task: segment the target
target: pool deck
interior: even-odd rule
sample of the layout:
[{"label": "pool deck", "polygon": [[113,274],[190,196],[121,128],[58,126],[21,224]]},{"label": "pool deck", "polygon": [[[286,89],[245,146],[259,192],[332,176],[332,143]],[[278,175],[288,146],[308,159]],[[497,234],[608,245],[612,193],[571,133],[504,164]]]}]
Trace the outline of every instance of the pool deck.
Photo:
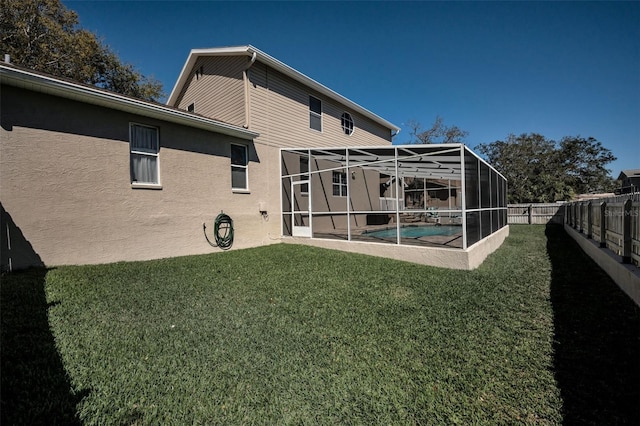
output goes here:
[{"label": "pool deck", "polygon": [[[401,237],[401,245],[411,245],[429,247],[441,247],[462,248],[462,228],[460,225],[460,232],[453,235],[438,235],[415,237]],[[389,229],[394,229],[394,226],[386,225],[371,225],[364,227],[352,228],[351,241],[372,242],[391,244],[397,244],[397,237],[380,237],[373,235],[366,235],[370,232]],[[336,229],[329,232],[313,232],[313,238],[333,239],[345,241],[348,240],[348,236],[347,229]],[[436,227],[432,224],[401,224],[401,227]]]}]

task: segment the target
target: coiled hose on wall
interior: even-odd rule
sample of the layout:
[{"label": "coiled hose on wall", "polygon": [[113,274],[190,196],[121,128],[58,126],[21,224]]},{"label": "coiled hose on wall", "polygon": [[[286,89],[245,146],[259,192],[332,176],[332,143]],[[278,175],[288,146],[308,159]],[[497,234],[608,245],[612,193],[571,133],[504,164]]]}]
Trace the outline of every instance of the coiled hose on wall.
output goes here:
[{"label": "coiled hose on wall", "polygon": [[203,230],[206,239],[209,244],[214,247],[218,247],[224,250],[229,249],[233,243],[234,235],[233,220],[222,211],[216,218],[214,222],[214,233],[215,245],[210,241],[206,233],[206,224],[203,222]]}]

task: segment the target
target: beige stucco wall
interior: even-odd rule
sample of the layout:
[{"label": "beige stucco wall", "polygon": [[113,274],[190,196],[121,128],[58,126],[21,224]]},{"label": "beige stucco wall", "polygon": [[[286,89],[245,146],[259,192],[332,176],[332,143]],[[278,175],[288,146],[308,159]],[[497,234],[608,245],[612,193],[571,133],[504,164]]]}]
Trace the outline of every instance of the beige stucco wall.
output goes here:
[{"label": "beige stucco wall", "polygon": [[479,241],[467,250],[468,254],[468,269],[474,269],[480,266],[486,257],[498,249],[509,235],[510,227],[506,225],[483,239]]},{"label": "beige stucco wall", "polygon": [[[279,211],[278,179],[278,150],[227,136],[11,87],[2,86],[0,145],[0,201],[5,212],[3,228],[10,224],[10,233],[3,232],[2,251],[3,262],[11,261],[14,269],[40,262],[47,265],[104,263],[125,260],[140,260],[211,252],[220,250],[207,245],[201,225],[206,222],[211,231],[214,217],[222,210],[233,218],[235,226],[234,249],[277,242],[281,227],[276,213],[266,220],[258,211],[258,203],[264,200],[270,213]],[[129,126],[131,122],[159,127],[160,134],[160,177],[162,189],[133,189],[130,183],[129,156]],[[250,153],[249,176],[249,193],[233,193],[230,186],[230,143],[248,144]]]}]

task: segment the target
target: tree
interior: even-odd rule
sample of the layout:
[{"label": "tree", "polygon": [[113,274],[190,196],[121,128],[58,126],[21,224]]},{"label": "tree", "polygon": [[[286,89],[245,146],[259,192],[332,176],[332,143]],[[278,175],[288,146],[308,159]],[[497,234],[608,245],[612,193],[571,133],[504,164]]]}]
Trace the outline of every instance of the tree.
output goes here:
[{"label": "tree", "polygon": [[410,130],[409,133],[411,137],[410,143],[430,144],[435,143],[464,143],[464,139],[468,136],[468,132],[460,129],[456,126],[450,126],[444,125],[441,117],[437,116],[432,126],[428,130],[423,130],[420,123],[415,120],[410,120],[406,123]]},{"label": "tree", "polygon": [[79,27],[77,14],[68,9],[57,0],[0,0],[0,53],[10,55],[12,63],[16,65],[103,88],[115,92],[147,100],[155,101],[164,96],[161,83],[156,80],[142,76],[132,65],[122,63],[117,56],[92,33]]},{"label": "tree", "polygon": [[496,141],[492,143],[478,145],[475,149],[486,157],[484,158],[508,179],[508,201],[512,203],[529,202],[552,202],[570,199],[581,193],[609,191],[613,189],[611,179],[605,166],[616,159],[613,154],[594,138],[565,137],[558,143],[539,134],[531,133],[518,136],[510,134],[505,141]]},{"label": "tree", "polygon": [[616,157],[607,149],[602,146],[602,143],[591,137],[585,139],[579,136],[574,137],[563,137],[559,143],[559,162],[560,166],[564,171],[568,184],[578,193],[608,192],[613,191],[616,187],[615,181],[610,176],[610,170],[605,167],[608,163],[615,161]]}]

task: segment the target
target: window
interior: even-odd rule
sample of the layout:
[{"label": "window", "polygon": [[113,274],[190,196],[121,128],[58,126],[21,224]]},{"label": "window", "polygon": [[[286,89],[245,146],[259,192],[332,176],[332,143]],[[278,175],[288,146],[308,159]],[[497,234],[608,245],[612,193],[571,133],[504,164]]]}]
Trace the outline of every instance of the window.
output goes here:
[{"label": "window", "polygon": [[318,131],[322,131],[322,104],[320,100],[312,96],[309,96],[310,125],[310,128]]},{"label": "window", "polygon": [[153,127],[136,124],[130,124],[130,175],[132,184],[146,184],[159,185],[159,133],[157,128]]},{"label": "window", "polygon": [[347,197],[347,178],[345,172],[340,172],[334,171],[332,180],[333,184],[332,183],[333,189],[333,195],[338,196]]},{"label": "window", "polygon": [[[300,174],[301,172],[300,180],[305,181],[309,181],[309,158],[306,156],[300,156]],[[301,194],[308,194],[309,190],[309,185],[306,183],[301,185]]]},{"label": "window", "polygon": [[352,135],[354,130],[354,123],[352,118],[350,114],[346,112],[344,114],[343,112],[341,119],[341,123],[343,131],[346,135]]},{"label": "window", "polygon": [[239,145],[231,144],[231,167],[232,189],[244,190],[248,190],[248,181],[247,177],[248,167],[248,160],[247,147],[243,145]]}]

